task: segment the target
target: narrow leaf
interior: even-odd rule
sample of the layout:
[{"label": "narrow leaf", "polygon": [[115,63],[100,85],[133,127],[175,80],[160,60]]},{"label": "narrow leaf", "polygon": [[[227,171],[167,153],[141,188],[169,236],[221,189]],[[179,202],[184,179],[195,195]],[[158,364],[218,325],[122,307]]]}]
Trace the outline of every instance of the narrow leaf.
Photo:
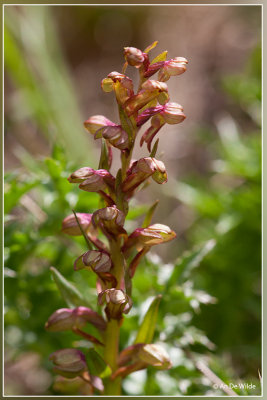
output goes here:
[{"label": "narrow leaf", "polygon": [[159,141],[159,139],[157,139],[154,145],[150,154],[150,157],[155,157],[157,152]]},{"label": "narrow leaf", "polygon": [[157,46],[158,42],[159,41],[154,41],[153,43],[145,48],[144,53],[147,53]]},{"label": "narrow leaf", "polygon": [[140,326],[134,343],[151,343],[153,340],[157,317],[159,305],[160,302],[162,297],[163,296],[159,295],[154,298],[154,299],[150,305],[150,306]]},{"label": "narrow leaf", "polygon": [[156,200],[153,204],[149,209],[147,213],[143,223],[142,226],[144,228],[148,227],[151,223],[153,215],[159,202],[159,200]]},{"label": "narrow leaf", "polygon": [[60,292],[68,307],[74,308],[80,306],[85,306],[90,307],[90,304],[88,302],[82,295],[75,286],[64,278],[56,268],[52,267],[50,268],[52,275],[52,276]]},{"label": "narrow leaf", "polygon": [[168,52],[166,51],[164,51],[161,53],[152,60],[151,64],[158,63],[156,62],[166,61],[167,55]]},{"label": "narrow leaf", "polygon": [[98,352],[91,348],[92,349],[89,349],[86,355],[86,360],[89,372],[93,375],[95,376],[99,376],[101,378],[105,378],[111,375],[112,372],[111,369],[106,363],[103,359],[98,353]]},{"label": "narrow leaf", "polygon": [[98,169],[107,169],[105,170],[109,171],[109,158],[107,146],[106,142],[102,138],[101,154]]},{"label": "narrow leaf", "polygon": [[132,146],[133,140],[134,128],[133,128],[131,120],[130,120],[121,106],[119,104],[119,114],[121,125],[124,130],[128,135],[130,147]]},{"label": "narrow leaf", "polygon": [[84,238],[89,249],[90,250],[94,249],[93,248],[91,243],[88,237],[84,231],[80,223],[75,211],[73,209],[72,211],[75,217],[77,223],[81,231]]}]

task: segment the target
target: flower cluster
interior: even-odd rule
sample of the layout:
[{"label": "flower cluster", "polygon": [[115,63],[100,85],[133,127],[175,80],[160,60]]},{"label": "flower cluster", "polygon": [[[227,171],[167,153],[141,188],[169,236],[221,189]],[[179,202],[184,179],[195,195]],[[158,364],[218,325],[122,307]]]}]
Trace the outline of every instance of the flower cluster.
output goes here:
[{"label": "flower cluster", "polygon": [[[149,343],[137,343],[119,353],[119,332],[125,314],[129,313],[132,307],[131,288],[135,272],[142,259],[152,246],[173,240],[176,236],[175,232],[166,225],[151,222],[155,204],[150,210],[143,226],[129,233],[125,229],[125,220],[128,212],[129,202],[136,192],[144,188],[144,184],[152,178],[158,184],[167,183],[167,174],[165,164],[156,158],[158,139],[151,150],[153,138],[165,124],[179,124],[186,118],[181,105],[170,101],[166,81],[172,76],[179,75],[186,71],[187,59],[180,57],[166,60],[167,52],[162,53],[150,62],[149,54],[156,42],[143,51],[128,46],[124,50],[125,63],[122,72],[111,72],[102,80],[101,85],[104,92],[114,92],[119,110],[120,124],[115,123],[101,115],[92,116],[84,122],[84,127],[97,139],[102,139],[102,148],[98,170],[87,166],[80,168],[69,176],[68,181],[73,184],[78,184],[80,189],[87,192],[97,192],[106,206],[97,210],[92,214],[74,213],[63,220],[62,231],[69,236],[83,235],[89,248],[86,252],[79,256],[74,263],[74,271],[85,270],[96,275],[96,285],[99,306],[105,306],[102,315],[92,309],[81,306],[71,309],[59,309],[50,316],[46,324],[46,329],[51,332],[70,331],[94,343],[97,352],[103,356],[103,361],[110,369],[110,375],[102,381],[101,374],[96,376],[90,369],[85,355],[78,349],[63,349],[53,353],[50,357],[54,364],[56,373],[68,377],[78,376],[89,384],[93,390],[97,390],[106,394],[119,394],[117,382],[130,373],[151,365],[158,368],[167,369],[171,367],[171,361],[161,345]],[[140,137],[140,146],[146,141],[149,155],[136,161],[132,159],[132,154],[140,129],[149,119],[151,125]],[[128,65],[138,69],[140,78],[139,88],[135,94],[132,80],[125,75]],[[110,171],[114,147],[120,151],[121,167],[114,177]],[[157,80],[150,79],[154,73],[158,73]],[[94,335],[90,334],[90,329],[94,329]],[[98,349],[104,348],[103,353]]]}]

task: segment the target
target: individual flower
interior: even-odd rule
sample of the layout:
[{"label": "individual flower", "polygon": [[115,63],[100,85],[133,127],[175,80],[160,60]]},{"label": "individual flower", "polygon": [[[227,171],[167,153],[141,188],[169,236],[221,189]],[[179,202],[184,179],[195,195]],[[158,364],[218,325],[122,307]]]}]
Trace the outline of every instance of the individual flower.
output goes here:
[{"label": "individual flower", "polygon": [[82,233],[80,227],[80,225],[84,232],[93,232],[94,230],[93,225],[91,222],[92,218],[92,214],[82,213],[76,213],[77,218],[79,222],[79,224],[78,224],[74,214],[72,214],[68,216],[63,220],[62,225],[62,231],[66,234],[70,235],[71,236],[78,236],[82,235]]},{"label": "individual flower", "polygon": [[127,133],[122,129],[121,125],[116,124],[111,121],[105,117],[101,115],[97,115],[91,117],[83,123],[85,127],[92,135],[93,133],[95,140],[102,137],[106,139],[111,145],[122,150],[127,149],[129,145]]},{"label": "individual flower", "polygon": [[90,250],[83,254],[75,261],[74,266],[74,270],[78,271],[79,270],[84,269],[91,270],[98,275],[98,277],[102,280],[104,284],[110,283],[113,287],[117,285],[117,281],[114,275],[110,273],[112,266],[112,262],[110,256],[106,252],[94,250]]},{"label": "individual flower", "polygon": [[176,58],[169,60],[165,62],[163,67],[159,70],[158,77],[159,80],[164,82],[168,80],[171,76],[174,76],[179,75],[185,72],[187,68],[185,64],[188,64],[188,60],[182,57],[176,57]]},{"label": "individual flower", "polygon": [[150,177],[158,183],[162,184],[167,182],[167,175],[165,166],[163,162],[151,157],[146,157],[134,162],[128,171],[127,176],[125,180],[122,185],[123,192],[131,192],[143,182]]},{"label": "individual flower", "polygon": [[99,305],[106,303],[105,311],[108,319],[116,319],[120,320],[122,317],[122,313],[127,314],[130,310],[132,306],[132,300],[123,290],[119,289],[111,288],[112,289],[107,289],[101,292],[98,297],[98,301]]},{"label": "individual flower", "polygon": [[104,191],[108,186],[112,190],[114,190],[115,184],[115,178],[107,171],[103,169],[95,170],[91,168],[87,167],[83,167],[70,175],[68,179],[70,183],[80,183],[79,188],[86,191],[91,192],[97,192],[101,190]]},{"label": "individual flower", "polygon": [[168,354],[165,350],[164,348],[157,344],[145,344],[145,345],[139,348],[138,354],[137,358],[141,361],[145,362],[147,365],[151,365],[158,368],[159,369],[167,369],[171,368],[172,364]]},{"label": "individual flower", "polygon": [[125,75],[115,71],[110,73],[107,77],[102,80],[101,85],[102,88],[104,92],[108,92],[115,91],[115,93],[118,104],[123,105],[127,99],[129,99],[134,94],[133,87],[133,83],[131,79]]},{"label": "individual flower", "polygon": [[73,378],[82,375],[87,370],[87,366],[85,356],[80,350],[69,348],[65,349],[62,349],[55,352],[50,355],[49,359],[55,364],[54,371],[55,372],[67,378]]},{"label": "individual flower", "polygon": [[137,94],[130,97],[126,102],[124,106],[125,110],[129,116],[133,114],[142,108],[156,97],[160,104],[163,104],[167,102],[169,98],[167,85],[163,82],[152,80],[147,80],[142,84],[142,88]]},{"label": "individual flower", "polygon": [[84,327],[88,323],[92,324],[98,329],[102,331],[106,329],[106,323],[104,319],[96,312],[91,309],[86,307],[81,306],[73,309],[64,308],[56,310],[49,318],[45,325],[46,330],[52,332],[56,332],[70,330],[80,329]]},{"label": "individual flower", "polygon": [[125,348],[127,349],[122,350],[119,356],[119,368],[112,374],[112,379],[119,377],[124,377],[128,375],[133,372],[152,366],[158,369],[163,370],[169,369],[172,367],[172,363],[167,353],[164,348],[157,344],[152,344],[138,343]]},{"label": "individual flower", "polygon": [[110,206],[112,207],[107,207],[100,209],[93,213],[92,220],[95,227],[99,226],[103,233],[107,235],[108,237],[112,238],[117,235],[126,234],[125,228],[123,228],[125,217],[124,213],[115,206]]},{"label": "individual flower", "polygon": [[164,82],[168,80],[171,76],[174,76],[179,75],[185,72],[187,68],[186,65],[189,62],[183,57],[176,57],[176,58],[165,61],[161,61],[153,64],[150,64],[144,74],[145,77],[148,78],[154,74],[155,72],[159,71],[158,76],[158,80]]},{"label": "individual flower", "polygon": [[92,269],[95,273],[102,272],[107,272],[111,270],[112,264],[110,257],[108,254],[101,251],[94,250],[90,250],[85,253],[76,260],[77,261],[81,259],[81,262],[78,263],[78,262],[74,264],[74,268],[75,270],[79,270],[87,267],[88,269]]},{"label": "individual flower", "polygon": [[125,59],[129,65],[134,66],[137,68],[139,68],[143,63],[145,59],[146,54],[144,53],[140,50],[134,47],[125,47],[124,50],[124,55]]},{"label": "individual flower", "polygon": [[138,116],[137,121],[137,126],[141,126],[143,124],[152,116],[151,121],[151,125],[145,132],[142,137],[140,141],[141,147],[143,143],[146,142],[148,147],[148,150],[151,151],[151,145],[152,141],[155,136],[165,123],[172,124],[177,124],[182,122],[186,117],[183,112],[183,108],[179,103],[169,102],[164,105],[148,108],[142,113]]},{"label": "individual flower", "polygon": [[129,146],[129,142],[128,135],[125,131],[121,126],[122,125],[112,125],[114,126],[108,125],[110,126],[105,126],[101,128],[97,131],[95,135],[95,139],[102,137],[108,141],[111,145],[121,150],[127,150]]},{"label": "individual flower", "polygon": [[84,122],[84,126],[90,133],[94,135],[100,128],[107,126],[114,126],[115,124],[104,116],[102,115],[96,115],[89,118],[89,119]]},{"label": "individual flower", "polygon": [[176,233],[167,226],[162,224],[153,224],[145,228],[137,228],[129,237],[123,248],[123,251],[127,251],[135,246],[139,252],[145,247],[150,247],[154,245],[161,244],[172,240],[176,237]]}]

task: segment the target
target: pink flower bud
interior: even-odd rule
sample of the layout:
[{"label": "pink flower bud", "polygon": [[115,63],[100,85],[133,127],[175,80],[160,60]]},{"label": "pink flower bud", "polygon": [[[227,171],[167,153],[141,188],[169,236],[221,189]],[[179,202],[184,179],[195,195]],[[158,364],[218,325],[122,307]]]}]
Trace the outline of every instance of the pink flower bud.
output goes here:
[{"label": "pink flower bud", "polygon": [[122,313],[127,314],[130,310],[132,306],[132,301],[126,293],[120,289],[110,288],[112,289],[107,289],[101,292],[98,297],[98,301],[99,305],[106,303],[107,305],[105,309],[106,314],[109,319],[122,319]]},{"label": "pink flower bud", "polygon": [[94,226],[99,226],[105,235],[112,237],[115,235],[126,234],[126,232],[123,227],[125,219],[124,213],[120,210],[115,207],[117,206],[112,206],[110,207],[106,207],[98,210],[93,214],[92,219]]},{"label": "pink flower bud", "polygon": [[142,108],[151,101],[157,97],[161,104],[167,101],[169,97],[168,92],[168,88],[165,83],[152,80],[147,80],[142,84],[142,88],[139,93],[130,97],[125,104],[125,109],[128,115],[131,115]]},{"label": "pink flower bud", "polygon": [[162,110],[160,113],[160,114],[164,119],[166,123],[171,124],[177,124],[183,122],[183,121],[186,117],[184,113],[183,112],[183,107],[179,104],[173,102],[169,102],[164,105]]},{"label": "pink flower bud", "polygon": [[169,369],[172,367],[172,363],[167,353],[164,348],[157,344],[146,344],[138,350],[138,358],[139,360],[144,362],[148,365],[151,365],[158,368],[159,369]]},{"label": "pink flower bud", "polygon": [[[72,214],[71,214],[64,219],[62,223],[62,231],[66,234],[70,235],[71,236],[78,236],[82,235],[82,233],[74,215]],[[85,232],[90,231],[88,230],[93,230],[93,225],[91,224],[92,214],[80,213],[76,213],[77,217],[82,228]]]},{"label": "pink flower bud", "polygon": [[140,252],[144,247],[149,247],[155,245],[164,243],[172,240],[176,237],[176,233],[167,226],[162,224],[154,224],[144,228],[138,228],[131,234],[123,247],[123,251],[126,252],[130,249],[134,247]]},{"label": "pink flower bud", "polygon": [[94,134],[101,128],[105,126],[114,126],[115,124],[104,116],[100,115],[96,115],[91,117],[87,120],[84,123],[85,128],[92,134]]},{"label": "pink flower bud", "polygon": [[154,158],[146,157],[134,162],[128,172],[125,181],[123,182],[122,189],[125,192],[131,192],[138,186],[143,182],[150,177],[157,182],[161,184],[167,182],[167,176],[166,169],[164,163]]},{"label": "pink flower bud", "polygon": [[142,51],[136,48],[132,47],[125,47],[124,50],[124,56],[129,65],[134,66],[137,68],[139,68],[143,63],[145,59],[144,54]]},{"label": "pink flower bud", "polygon": [[76,308],[72,309],[63,308],[56,311],[51,315],[45,325],[45,327],[48,331],[55,332],[70,330],[80,329],[84,327],[87,323],[91,323],[98,329],[103,331],[106,327],[106,323],[102,317],[96,312],[86,307],[81,306]]},{"label": "pink flower bud", "polygon": [[163,92],[163,91],[167,92],[168,90],[167,84],[154,80],[146,80],[142,85],[142,89],[150,91],[158,90],[159,92]]},{"label": "pink flower bud", "polygon": [[176,57],[176,58],[166,61],[165,61],[163,66],[159,71],[158,78],[159,80],[164,82],[168,80],[171,76],[174,76],[179,75],[185,72],[187,68],[186,65],[188,62],[185,58],[181,57]]},{"label": "pink flower bud", "polygon": [[110,287],[105,285],[110,285],[114,288],[117,284],[117,281],[114,275],[109,272],[112,267],[112,263],[109,255],[102,251],[92,250],[85,253],[77,258],[74,264],[74,270],[78,271],[79,270],[84,269],[91,270],[98,275],[98,277],[104,286],[102,290],[107,287]]},{"label": "pink flower bud", "polygon": [[[76,263],[74,264],[74,268],[75,270],[79,270],[86,267],[90,268],[95,272],[97,273],[106,272],[110,271],[112,264],[110,257],[108,254],[101,251],[94,250],[90,250],[82,255],[81,259],[82,263]],[[76,260],[77,262],[80,258],[80,257]]]},{"label": "pink flower bud", "polygon": [[71,183],[80,183],[84,181],[93,175],[95,171],[92,168],[88,167],[83,167],[74,172],[68,177],[68,181]]},{"label": "pink flower bud", "polygon": [[59,373],[58,374],[68,378],[73,378],[80,375],[87,370],[87,366],[86,361],[84,354],[80,351],[76,349],[68,348],[70,349],[65,349],[59,350],[51,354],[49,358],[53,362],[55,366],[54,368],[54,372]]},{"label": "pink flower bud", "polygon": [[114,189],[115,182],[115,178],[107,171],[103,169],[99,169],[101,170],[92,170],[90,175],[84,180],[80,183],[79,188],[85,191],[92,192],[97,192],[101,190],[105,190],[108,185],[111,189]]},{"label": "pink flower bud", "polygon": [[117,72],[111,72],[108,76],[107,78],[103,79],[101,84],[102,88],[105,92],[109,92],[113,90],[115,91],[117,101],[120,105],[124,104],[126,100],[134,94],[133,87],[133,83],[131,79],[125,75]]},{"label": "pink flower bud", "polygon": [[129,145],[128,134],[124,131],[120,125],[116,125],[110,126],[111,125],[103,127],[96,132],[95,138],[103,137],[104,138],[113,146],[121,150],[123,150],[127,149]]}]

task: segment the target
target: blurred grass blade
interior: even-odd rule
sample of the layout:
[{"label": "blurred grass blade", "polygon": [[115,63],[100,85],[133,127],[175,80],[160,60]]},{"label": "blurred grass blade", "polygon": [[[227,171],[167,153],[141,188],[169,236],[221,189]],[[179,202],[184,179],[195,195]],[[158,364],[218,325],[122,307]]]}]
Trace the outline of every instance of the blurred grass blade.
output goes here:
[{"label": "blurred grass blade", "polygon": [[90,304],[88,302],[82,295],[75,286],[66,280],[60,273],[56,268],[52,267],[50,269],[54,280],[63,298],[68,306],[69,307],[74,308],[80,306],[85,306],[90,307]]},{"label": "blurred grass blade", "polygon": [[139,329],[134,343],[151,343],[153,339],[157,319],[159,304],[161,300],[162,296],[158,294],[153,300],[149,307],[148,311],[146,313]]},{"label": "blurred grass blade", "polygon": [[33,119],[44,136],[50,140],[60,143],[66,149],[68,156],[77,161],[95,160],[94,153],[87,137],[84,135],[81,122],[83,119],[79,109],[74,85],[61,49],[56,30],[54,15],[49,7],[29,7],[26,12],[10,6],[5,13],[5,30],[4,39],[5,61],[6,73],[13,83],[17,91],[16,102],[12,103],[13,120],[18,122],[24,118],[23,113]]}]

